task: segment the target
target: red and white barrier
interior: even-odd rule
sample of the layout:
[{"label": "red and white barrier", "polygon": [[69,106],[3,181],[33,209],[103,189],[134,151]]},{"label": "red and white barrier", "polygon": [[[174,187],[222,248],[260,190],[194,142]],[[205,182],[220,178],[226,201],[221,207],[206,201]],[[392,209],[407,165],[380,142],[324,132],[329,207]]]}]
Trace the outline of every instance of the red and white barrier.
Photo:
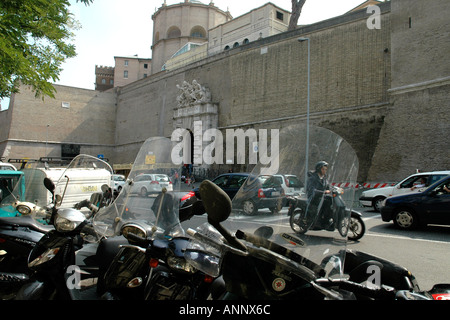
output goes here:
[{"label": "red and white barrier", "polygon": [[333,186],[336,186],[342,188],[351,188],[360,189],[358,188],[371,189],[382,188],[395,185],[395,183],[360,183],[362,184],[356,183],[357,184],[354,183],[344,182],[342,183],[332,183]]}]

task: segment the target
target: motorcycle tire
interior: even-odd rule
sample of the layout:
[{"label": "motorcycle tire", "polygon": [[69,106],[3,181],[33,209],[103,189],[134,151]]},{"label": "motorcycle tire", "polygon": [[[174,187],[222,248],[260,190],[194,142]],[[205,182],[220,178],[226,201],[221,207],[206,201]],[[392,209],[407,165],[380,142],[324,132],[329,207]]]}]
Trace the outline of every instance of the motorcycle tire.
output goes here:
[{"label": "motorcycle tire", "polygon": [[350,218],[349,229],[348,227],[349,233],[348,238],[349,240],[356,241],[362,238],[365,232],[365,225],[361,217],[352,215]]},{"label": "motorcycle tire", "polygon": [[343,237],[347,237],[349,229],[350,219],[349,217],[343,217],[338,220],[336,227],[338,230],[339,234]]},{"label": "motorcycle tire", "polygon": [[305,217],[305,211],[301,209],[295,209],[290,216],[290,225],[292,230],[297,234],[305,234],[311,227],[314,223],[316,219],[307,219],[307,217]]}]

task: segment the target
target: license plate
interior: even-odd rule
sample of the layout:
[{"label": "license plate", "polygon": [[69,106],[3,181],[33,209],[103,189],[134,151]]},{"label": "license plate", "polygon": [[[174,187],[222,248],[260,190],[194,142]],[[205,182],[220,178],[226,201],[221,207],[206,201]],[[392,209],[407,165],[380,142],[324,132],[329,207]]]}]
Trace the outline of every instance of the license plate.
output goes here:
[{"label": "license plate", "polygon": [[278,191],[274,191],[273,193],[272,191],[272,196],[280,196],[280,192]]}]

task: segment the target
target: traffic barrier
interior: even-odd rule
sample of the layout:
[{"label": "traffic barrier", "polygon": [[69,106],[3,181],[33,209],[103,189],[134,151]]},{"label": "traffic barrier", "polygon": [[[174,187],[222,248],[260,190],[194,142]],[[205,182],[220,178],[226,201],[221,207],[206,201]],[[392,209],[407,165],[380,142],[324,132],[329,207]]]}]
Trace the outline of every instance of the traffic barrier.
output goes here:
[{"label": "traffic barrier", "polygon": [[362,184],[356,183],[343,182],[341,183],[332,183],[332,186],[336,186],[342,188],[353,188],[358,189],[362,188],[367,189],[371,189],[382,188],[395,185],[395,183],[360,183]]}]

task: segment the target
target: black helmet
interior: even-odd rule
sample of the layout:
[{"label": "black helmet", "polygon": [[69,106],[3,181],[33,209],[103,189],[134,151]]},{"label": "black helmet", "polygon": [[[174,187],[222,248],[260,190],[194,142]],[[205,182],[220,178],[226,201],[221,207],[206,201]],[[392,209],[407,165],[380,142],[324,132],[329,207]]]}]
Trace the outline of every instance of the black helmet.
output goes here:
[{"label": "black helmet", "polygon": [[315,168],[315,172],[320,172],[321,168],[325,166],[328,167],[328,163],[325,161],[320,161],[316,163]]}]

